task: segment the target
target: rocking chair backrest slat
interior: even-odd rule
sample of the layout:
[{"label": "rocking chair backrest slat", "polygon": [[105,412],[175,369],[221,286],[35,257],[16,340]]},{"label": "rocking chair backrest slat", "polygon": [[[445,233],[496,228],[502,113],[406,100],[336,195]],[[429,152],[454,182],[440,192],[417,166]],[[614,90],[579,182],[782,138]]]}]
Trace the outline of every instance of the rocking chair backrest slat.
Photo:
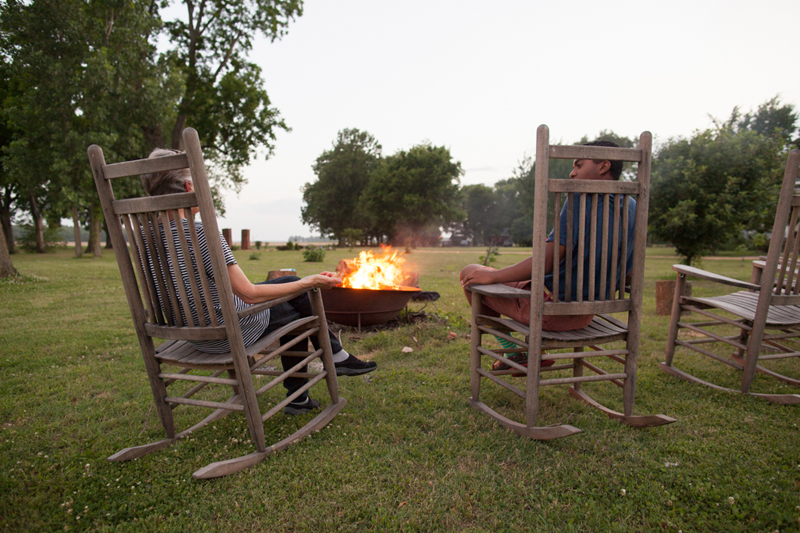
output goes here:
[{"label": "rocking chair backrest slat", "polygon": [[[554,238],[554,242],[560,242],[560,226],[561,196],[560,192],[556,192],[554,196],[554,220],[553,224]],[[553,291],[551,298],[553,302],[558,302],[560,298],[560,287],[561,282],[559,269],[553,269]]]},{"label": "rocking chair backrest slat", "polygon": [[157,224],[154,226],[150,213],[146,212],[139,215],[140,230],[144,238],[145,244],[143,260],[145,269],[150,269],[154,278],[156,291],[157,299],[161,308],[164,321],[162,325],[175,326],[174,322],[171,302],[166,287],[168,281],[164,279],[164,275],[160,268],[150,268],[148,258],[149,256],[157,266],[161,258],[158,251],[160,247],[160,238],[153,230],[157,231]]},{"label": "rocking chair backrest slat", "polygon": [[[609,224],[610,195],[606,193],[603,197],[604,199],[603,208],[604,210],[602,218],[602,235],[608,236]],[[600,294],[605,295],[607,290],[608,266],[607,261],[601,261],[600,290]],[[601,242],[601,257],[605,258],[608,257],[609,247],[608,239],[604,238]]]},{"label": "rocking chair backrest slat", "polygon": [[[618,264],[619,260],[618,256],[619,244],[619,225],[614,222],[613,229],[613,234],[611,246],[611,264],[610,289],[609,294],[613,300],[617,287],[617,276],[612,274],[618,271]],[[615,195],[612,200],[614,208],[613,211],[613,217],[609,220],[618,221],[620,216],[619,197]],[[603,239],[607,239],[607,235],[603,235]],[[605,294],[601,297],[605,298]]]},{"label": "rocking chair backrest slat", "polygon": [[[165,234],[167,246],[166,251],[169,257],[169,261],[173,267],[169,270],[173,277],[173,287],[178,287],[178,294],[176,296],[182,308],[186,326],[193,327],[200,325],[194,323],[185,284],[184,283],[178,265],[185,264],[183,260],[179,259],[171,227],[169,214],[171,214],[176,227],[175,235],[183,233],[182,221],[178,210],[172,210],[168,212],[161,212],[159,218],[160,224]],[[188,270],[188,266],[194,264],[190,258],[186,266],[187,270],[187,278],[190,279],[194,277],[192,272]]]},{"label": "rocking chair backrest slat", "polygon": [[625,291],[625,281],[628,273],[627,268],[627,259],[628,244],[630,195],[622,195],[622,230],[620,259],[621,258],[625,259],[620,261],[620,283],[619,298],[623,299]]},{"label": "rocking chair backrest slat", "polygon": [[[204,314],[209,310],[202,297],[195,275],[190,275],[186,277],[189,279],[192,296],[193,301],[196,303],[199,326],[206,327],[208,323]],[[191,253],[187,240],[185,231],[177,231],[178,238],[182,256],[187,263],[187,270],[191,266],[190,272],[197,272],[204,270],[201,262],[198,262],[195,254]],[[179,221],[179,214],[177,210],[173,212],[173,218]],[[187,226],[194,226],[194,220],[189,220]],[[192,246],[191,250],[198,249]]]},{"label": "rocking chair backrest slat", "polygon": [[[577,250],[578,257],[584,257],[585,249],[585,241],[586,237],[585,233],[586,211],[586,195],[580,195],[580,201],[578,229],[579,232]],[[584,262],[580,260],[577,264],[578,270],[575,291],[576,291],[577,301],[583,301],[583,290],[582,290],[584,279]]]},{"label": "rocking chair backrest slat", "polygon": [[[570,194],[571,195],[567,195],[567,220],[566,243],[567,250],[572,250],[574,245],[573,241],[574,227],[574,196]],[[564,279],[565,289],[565,301],[569,302],[572,298],[572,264],[571,255],[568,251],[568,256],[565,260],[566,267]]]},{"label": "rocking chair backrest slat", "polygon": [[147,306],[147,311],[151,323],[157,324],[162,322],[161,308],[157,300],[154,282],[152,277],[152,273],[149,268],[145,268],[143,262],[144,254],[143,256],[144,245],[141,232],[138,230],[139,226],[138,219],[135,219],[136,232],[133,228],[134,226],[131,222],[132,215],[126,214],[121,216],[131,248],[132,262],[136,267],[139,281],[139,286],[144,294],[144,300]]},{"label": "rocking chair backrest slat", "polygon": [[[204,268],[199,268],[202,265],[198,264],[198,271],[200,276],[203,297],[202,302],[204,309],[208,313],[212,326],[218,326],[219,322],[213,304],[211,297],[210,285]],[[191,242],[195,250],[199,250],[199,241],[197,231],[192,217],[189,226]]]},{"label": "rocking chair backrest slat", "polygon": [[[592,273],[596,272],[596,263],[597,241],[596,239],[590,239],[589,262],[588,272]],[[595,290],[596,276],[590,274],[588,277],[589,291],[589,301],[595,301]],[[590,224],[590,235],[596,235],[597,231],[597,217],[591,217]],[[598,194],[591,194],[591,205],[597,206]]]}]

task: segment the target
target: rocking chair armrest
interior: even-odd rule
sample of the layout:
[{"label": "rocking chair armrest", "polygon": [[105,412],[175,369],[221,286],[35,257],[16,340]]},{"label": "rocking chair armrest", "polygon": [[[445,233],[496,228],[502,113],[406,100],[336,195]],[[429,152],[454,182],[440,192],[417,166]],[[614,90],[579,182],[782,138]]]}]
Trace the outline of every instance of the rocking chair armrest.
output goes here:
[{"label": "rocking chair armrest", "polygon": [[683,265],[673,265],[673,270],[679,273],[702,279],[737,287],[756,291],[760,291],[760,285],[712,273],[704,270],[689,266]]},{"label": "rocking chair armrest", "polygon": [[237,313],[238,318],[242,318],[257,313],[293,299],[302,294],[315,289],[304,289],[282,297],[251,305],[242,310]]},{"label": "rocking chair armrest", "polygon": [[504,298],[531,298],[531,291],[512,287],[500,283],[495,284],[479,285],[471,285],[465,288],[468,290],[485,296]]}]

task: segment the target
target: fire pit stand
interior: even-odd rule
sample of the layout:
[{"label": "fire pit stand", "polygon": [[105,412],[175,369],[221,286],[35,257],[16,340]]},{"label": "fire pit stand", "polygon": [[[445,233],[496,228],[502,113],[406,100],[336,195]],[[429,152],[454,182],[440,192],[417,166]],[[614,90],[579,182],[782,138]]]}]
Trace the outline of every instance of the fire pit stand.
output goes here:
[{"label": "fire pit stand", "polygon": [[398,290],[377,290],[334,287],[321,292],[326,314],[326,318],[335,323],[355,327],[360,331],[362,326],[370,326],[379,325],[395,318],[406,306],[411,297],[421,289],[413,287],[402,287]]}]

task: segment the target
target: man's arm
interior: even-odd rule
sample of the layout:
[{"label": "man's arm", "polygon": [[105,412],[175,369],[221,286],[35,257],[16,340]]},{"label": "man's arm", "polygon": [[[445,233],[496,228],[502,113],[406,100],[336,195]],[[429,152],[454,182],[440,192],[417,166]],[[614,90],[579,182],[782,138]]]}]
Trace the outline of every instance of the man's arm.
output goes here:
[{"label": "man's arm", "polygon": [[[530,280],[532,265],[532,258],[529,257],[513,265],[497,270],[488,270],[478,269],[465,276],[461,285],[465,287],[474,284],[488,284]],[[549,274],[553,268],[553,262],[555,246],[553,242],[546,242],[545,247],[545,274]],[[565,246],[559,244],[559,260],[564,257],[566,250]]]},{"label": "man's arm", "polygon": [[287,283],[273,284],[263,284],[255,285],[251,283],[237,264],[231,264],[227,266],[232,288],[232,292],[247,304],[254,304],[283,297],[298,291],[316,287],[323,288],[331,288],[341,283],[334,273],[326,272],[305,277],[299,280]]}]

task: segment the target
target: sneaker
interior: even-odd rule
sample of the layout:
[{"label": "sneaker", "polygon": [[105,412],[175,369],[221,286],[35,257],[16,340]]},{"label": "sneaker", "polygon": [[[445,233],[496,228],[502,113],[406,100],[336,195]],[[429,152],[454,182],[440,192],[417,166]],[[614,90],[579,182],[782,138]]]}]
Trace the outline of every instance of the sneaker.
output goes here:
[{"label": "sneaker", "polygon": [[[528,353],[516,353],[509,357],[508,359],[525,367],[527,367],[528,361]],[[505,364],[503,361],[497,360],[492,365],[491,369],[494,371],[508,370],[512,366]],[[556,362],[553,360],[541,360],[540,367],[547,367],[551,366]],[[518,377],[524,374],[514,374],[513,377]]]},{"label": "sneaker", "polygon": [[299,401],[296,399],[285,406],[283,412],[287,415],[300,415],[319,408],[320,406],[320,402],[307,396],[306,395],[304,401]]},{"label": "sneaker", "polygon": [[377,368],[377,363],[370,361],[363,361],[355,357],[351,354],[349,354],[349,358],[344,361],[334,364],[337,376],[351,376],[363,374],[373,371]]}]

